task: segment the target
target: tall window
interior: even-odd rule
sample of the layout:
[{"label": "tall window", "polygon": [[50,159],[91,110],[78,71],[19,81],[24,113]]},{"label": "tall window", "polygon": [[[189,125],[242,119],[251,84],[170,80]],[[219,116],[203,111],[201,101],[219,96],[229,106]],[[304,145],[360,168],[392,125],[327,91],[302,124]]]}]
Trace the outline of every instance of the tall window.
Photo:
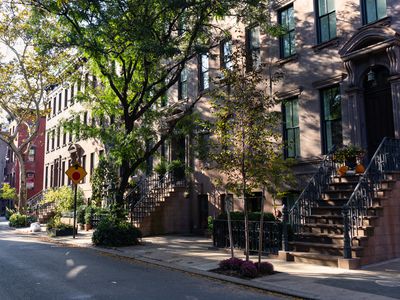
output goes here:
[{"label": "tall window", "polygon": [[48,109],[49,115],[48,113],[48,118],[50,118],[52,113],[52,110],[51,99],[48,103]]},{"label": "tall window", "polygon": [[[82,165],[83,169],[87,170],[86,169],[86,155],[83,155],[82,158]],[[85,183],[86,182],[86,178],[85,177],[82,179],[82,183]]]},{"label": "tall window", "polygon": [[209,88],[210,79],[209,78],[209,53],[199,54],[199,62],[198,66],[199,70],[199,91],[203,91]]},{"label": "tall window", "polygon": [[55,115],[57,111],[56,109],[57,101],[56,97],[54,97],[53,100],[53,115]]},{"label": "tall window", "polygon": [[221,67],[227,70],[232,70],[232,41],[230,40],[223,40],[220,45],[220,51]]},{"label": "tall window", "polygon": [[61,112],[62,108],[62,93],[59,93],[58,98],[59,96],[58,107],[58,112]]},{"label": "tall window", "polygon": [[28,157],[28,161],[32,162],[35,161],[36,147],[32,146],[29,150]]},{"label": "tall window", "polygon": [[317,19],[318,42],[321,43],[327,41],[336,37],[336,16],[335,9],[334,0],[317,0],[317,13],[318,21]]},{"label": "tall window", "polygon": [[51,133],[49,130],[47,133],[47,139],[46,150],[48,153],[50,149],[50,145]]},{"label": "tall window", "polygon": [[89,173],[91,177],[92,174],[94,169],[95,159],[94,161],[95,157],[95,153],[94,152],[90,154],[90,171]]},{"label": "tall window", "polygon": [[64,186],[65,184],[65,163],[67,162],[63,161],[62,164],[62,170],[60,175],[61,177],[61,185]]},{"label": "tall window", "polygon": [[60,146],[60,132],[61,130],[59,126],[57,129],[57,148],[61,147]]},{"label": "tall window", "polygon": [[55,146],[55,130],[52,130],[51,137],[52,135],[52,144],[51,149],[54,150]]},{"label": "tall window", "polygon": [[74,103],[74,94],[75,84],[73,84],[75,83],[71,84],[70,101],[70,104],[73,105]]},{"label": "tall window", "polygon": [[298,105],[298,101],[297,96],[296,98],[292,98],[284,101],[283,107],[284,123],[284,130],[283,135],[285,143],[285,157],[296,157],[300,156],[300,137],[299,124]]},{"label": "tall window", "polygon": [[48,171],[48,166],[46,166],[45,171],[45,189],[47,189],[48,185],[48,173],[49,169]]},{"label": "tall window", "polygon": [[68,106],[68,89],[66,88],[64,92],[64,108],[67,108]]},{"label": "tall window", "polygon": [[260,66],[261,61],[260,52],[260,26],[257,26],[246,29],[246,70],[248,71],[256,69]]},{"label": "tall window", "polygon": [[361,3],[362,12],[363,18],[363,23],[366,24],[376,21],[386,16],[386,0],[362,0]]},{"label": "tall window", "polygon": [[66,145],[67,139],[67,132],[64,128],[63,130],[63,145]]},{"label": "tall window", "polygon": [[281,58],[285,58],[295,54],[296,53],[295,46],[295,26],[294,15],[293,4],[283,9],[278,12],[278,21],[280,25],[284,28],[285,32],[280,38],[280,54]]},{"label": "tall window", "polygon": [[320,91],[322,108],[322,130],[323,150],[325,154],[330,151],[334,145],[341,145],[343,141],[342,133],[341,116],[341,102],[339,86],[335,86],[333,87],[327,88]]},{"label": "tall window", "polygon": [[186,67],[182,70],[178,83],[178,98],[179,100],[188,98],[188,72]]}]

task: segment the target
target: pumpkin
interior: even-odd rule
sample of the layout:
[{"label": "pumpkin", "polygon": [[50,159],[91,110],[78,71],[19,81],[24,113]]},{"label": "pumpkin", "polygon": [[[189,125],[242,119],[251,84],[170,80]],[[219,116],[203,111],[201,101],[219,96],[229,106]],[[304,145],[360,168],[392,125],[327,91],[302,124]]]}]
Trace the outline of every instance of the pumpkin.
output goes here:
[{"label": "pumpkin", "polygon": [[359,174],[363,173],[365,172],[365,168],[362,164],[358,164],[355,168],[356,173]]},{"label": "pumpkin", "polygon": [[344,176],[348,170],[348,167],[346,166],[342,166],[338,169],[338,173],[340,176]]}]

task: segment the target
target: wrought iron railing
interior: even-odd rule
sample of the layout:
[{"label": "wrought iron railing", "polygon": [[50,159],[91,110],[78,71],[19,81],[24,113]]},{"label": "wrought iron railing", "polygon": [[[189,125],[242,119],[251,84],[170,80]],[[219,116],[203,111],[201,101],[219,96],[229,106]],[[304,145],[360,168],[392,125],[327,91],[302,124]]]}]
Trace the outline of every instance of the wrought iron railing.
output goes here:
[{"label": "wrought iron railing", "polygon": [[130,215],[131,223],[140,223],[143,219],[143,218],[152,213],[159,204],[164,201],[173,187],[185,187],[186,183],[185,179],[174,175],[173,173],[167,173],[164,175],[155,174],[142,178],[128,194],[126,197],[126,201]]},{"label": "wrought iron railing", "polygon": [[44,196],[44,191],[40,191],[40,192],[36,194],[27,200],[27,205],[30,210],[35,210],[40,206],[40,202],[41,202]]},{"label": "wrought iron railing", "polygon": [[333,147],[330,151],[324,158],[319,166],[318,170],[310,180],[307,185],[298,198],[288,213],[288,221],[291,226],[294,233],[300,232],[302,227],[306,222],[306,218],[311,215],[312,208],[317,207],[322,193],[331,182],[334,174],[336,173],[337,166],[333,159],[333,154],[336,148],[337,147]]},{"label": "wrought iron railing", "polygon": [[377,191],[381,188],[382,181],[386,179],[388,172],[400,171],[400,139],[387,138],[385,137],[380,144],[370,161],[364,173],[360,178],[358,183],[347,203],[343,206],[344,238],[344,258],[351,258],[351,248],[353,237],[357,236],[357,231],[363,224],[364,219],[368,214],[369,210],[374,206],[374,199],[377,195]]},{"label": "wrought iron railing", "polygon": [[[278,254],[278,251],[281,250],[282,242],[282,223],[271,221],[263,221],[263,245],[262,250],[263,254]],[[229,248],[228,220],[213,220],[213,243],[214,247],[225,248]],[[232,229],[233,247],[239,249],[245,249],[245,229],[243,220],[231,220]],[[249,251],[259,251],[259,240],[260,222],[256,221],[249,221]]]}]

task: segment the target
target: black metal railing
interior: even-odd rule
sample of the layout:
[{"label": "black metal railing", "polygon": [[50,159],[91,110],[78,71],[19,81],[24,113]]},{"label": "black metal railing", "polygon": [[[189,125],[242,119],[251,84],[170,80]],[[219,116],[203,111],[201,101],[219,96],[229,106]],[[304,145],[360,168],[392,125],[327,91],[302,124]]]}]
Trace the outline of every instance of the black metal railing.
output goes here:
[{"label": "black metal railing", "polygon": [[[282,242],[281,238],[282,236],[282,226],[281,222],[265,221],[263,223],[263,230],[264,234],[263,239],[263,254],[278,254],[278,251],[281,250]],[[226,248],[230,247],[229,243],[228,224],[228,220],[213,220],[213,246],[221,248]],[[243,220],[231,220],[232,229],[233,247],[239,249],[245,249],[245,229]],[[259,240],[260,222],[256,221],[249,221],[249,251],[259,251]]]},{"label": "black metal railing", "polygon": [[351,258],[351,248],[353,237],[357,236],[357,230],[361,227],[366,216],[368,216],[369,211],[374,205],[374,199],[377,195],[377,191],[381,188],[382,181],[387,179],[387,172],[400,171],[400,139],[386,138],[385,136],[369,163],[365,171],[360,178],[358,183],[347,203],[343,206],[344,238],[344,258]]},{"label": "black metal railing", "polygon": [[302,192],[299,197],[291,208],[288,213],[288,220],[291,227],[295,233],[300,232],[302,227],[306,222],[306,218],[311,215],[312,208],[317,207],[322,193],[331,182],[333,177],[336,173],[337,165],[333,159],[334,152],[337,147],[333,147],[329,153],[325,156],[320,165],[317,172],[313,176],[310,180],[305,188]]},{"label": "black metal railing", "polygon": [[39,208],[40,204],[40,203],[43,199],[44,195],[44,191],[40,191],[40,192],[36,194],[30,198],[29,198],[27,202],[27,206],[29,210],[34,211]]},{"label": "black metal railing", "polygon": [[185,187],[186,183],[185,178],[180,176],[176,176],[172,173],[167,173],[164,175],[155,174],[142,178],[128,194],[126,197],[127,208],[130,213],[130,217],[131,223],[140,223],[143,219],[145,217],[154,211],[159,204],[164,201],[173,187]]}]

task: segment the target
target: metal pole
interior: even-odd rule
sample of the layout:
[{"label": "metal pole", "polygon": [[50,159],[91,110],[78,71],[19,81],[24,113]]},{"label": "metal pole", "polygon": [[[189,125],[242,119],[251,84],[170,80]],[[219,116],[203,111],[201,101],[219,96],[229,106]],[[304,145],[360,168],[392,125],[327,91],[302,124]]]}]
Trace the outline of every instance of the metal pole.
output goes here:
[{"label": "metal pole", "polygon": [[289,251],[288,234],[288,227],[287,229],[288,223],[288,211],[287,206],[285,201],[282,208],[283,217],[282,224],[282,250],[285,251]]},{"label": "metal pole", "polygon": [[74,201],[74,209],[73,226],[73,237],[75,240],[75,236],[76,220],[77,203],[77,184],[75,184]]},{"label": "metal pole", "polygon": [[343,206],[342,215],[343,215],[344,231],[344,246],[343,255],[345,259],[350,259],[352,258],[351,239],[349,233],[350,229],[349,218],[349,207],[347,204]]}]

